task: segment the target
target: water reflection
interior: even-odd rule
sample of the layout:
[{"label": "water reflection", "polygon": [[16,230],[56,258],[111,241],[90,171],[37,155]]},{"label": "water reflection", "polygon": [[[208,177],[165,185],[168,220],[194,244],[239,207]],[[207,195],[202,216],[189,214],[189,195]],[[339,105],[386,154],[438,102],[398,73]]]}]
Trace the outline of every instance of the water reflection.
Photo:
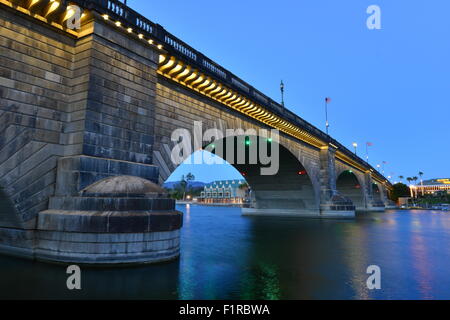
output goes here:
[{"label": "water reflection", "polygon": [[[433,299],[431,283],[432,283],[432,278],[430,272],[429,258],[427,251],[426,241],[424,237],[424,232],[428,233],[436,226],[432,215],[426,215],[426,212],[416,212],[411,220],[412,229],[411,236],[411,248],[413,260],[413,266],[415,270],[414,274],[416,275],[414,278],[419,285],[420,294],[423,299]],[[425,228],[422,220],[432,221],[428,225],[429,228]]]},{"label": "water reflection", "polygon": [[[450,299],[450,280],[448,266],[450,251],[446,245],[450,239],[450,215],[442,213],[394,211],[386,213],[360,214],[355,221],[276,218],[256,218],[242,217],[238,208],[207,207],[192,205],[179,207],[184,213],[185,224],[182,233],[182,255],[179,260],[161,265],[122,269],[82,269],[82,291],[68,291],[65,285],[67,277],[64,266],[42,264],[0,256],[0,299],[28,298],[53,299],[394,299],[424,299],[431,298]],[[366,286],[367,268],[371,264],[379,265],[382,270],[382,291],[369,291]]]}]

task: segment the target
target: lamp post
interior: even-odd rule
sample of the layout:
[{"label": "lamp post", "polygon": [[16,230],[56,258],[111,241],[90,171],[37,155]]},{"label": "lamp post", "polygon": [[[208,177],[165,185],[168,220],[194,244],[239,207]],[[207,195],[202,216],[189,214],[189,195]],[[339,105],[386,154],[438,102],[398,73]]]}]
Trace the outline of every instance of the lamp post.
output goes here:
[{"label": "lamp post", "polygon": [[329,134],[329,130],[328,113],[328,105],[331,101],[331,98],[327,97],[326,99],[325,97],[325,106],[326,122],[326,132],[328,136]]},{"label": "lamp post", "polygon": [[383,176],[385,173],[386,165],[389,163],[385,161],[383,161],[382,164],[382,172]]},{"label": "lamp post", "polygon": [[281,95],[282,101],[281,103],[283,107],[285,107],[284,98],[284,89],[285,87],[283,81],[281,81],[280,86]]},{"label": "lamp post", "polygon": [[357,149],[358,145],[355,141],[353,144],[354,150],[355,155],[357,155]]}]

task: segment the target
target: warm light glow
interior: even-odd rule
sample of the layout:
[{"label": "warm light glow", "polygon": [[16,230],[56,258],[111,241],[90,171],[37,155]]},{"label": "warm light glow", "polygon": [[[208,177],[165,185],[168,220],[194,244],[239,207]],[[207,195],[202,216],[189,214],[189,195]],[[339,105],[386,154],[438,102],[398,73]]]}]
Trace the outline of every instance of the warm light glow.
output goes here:
[{"label": "warm light glow", "polygon": [[162,45],[158,45],[157,48],[161,50],[163,47]]},{"label": "warm light glow", "polygon": [[170,71],[171,75],[173,73],[175,73],[181,70],[183,67],[181,64],[178,64],[175,68]]},{"label": "warm light glow", "polygon": [[141,40],[142,38],[143,40],[144,36],[143,34],[139,34],[138,36]]},{"label": "warm light glow", "polygon": [[127,30],[130,34],[131,32],[132,34],[133,30],[132,28],[128,28]]},{"label": "warm light glow", "polygon": [[103,20],[108,20],[109,18],[110,17],[106,14],[105,13],[102,17],[105,19]]},{"label": "warm light glow", "polygon": [[148,42],[150,44],[154,44],[154,41],[151,39],[149,39]]},{"label": "warm light glow", "polygon": [[51,0],[50,4],[51,2],[51,4],[49,9],[47,13],[48,14],[55,10],[60,6],[60,2],[59,2],[55,0]]},{"label": "warm light glow", "polygon": [[68,9],[63,19],[63,21],[69,20],[76,12],[73,8],[68,8]]},{"label": "warm light glow", "polygon": [[331,143],[330,142],[330,146],[331,146],[336,149],[337,149],[339,148],[335,145]]},{"label": "warm light glow", "polygon": [[450,179],[438,179],[437,182],[444,184],[450,184]]},{"label": "warm light glow", "polygon": [[182,77],[187,75],[190,71],[190,68],[186,68],[181,74],[180,73],[178,77]]},{"label": "warm light glow", "polygon": [[115,23],[117,27],[120,27],[121,26],[121,22],[119,21],[118,21]]},{"label": "warm light glow", "polygon": [[36,3],[40,1],[41,0],[32,0],[31,4],[29,6],[30,8],[36,4]]},{"label": "warm light glow", "polygon": [[195,72],[191,74],[185,81],[189,81],[194,79],[198,76],[197,75]]}]

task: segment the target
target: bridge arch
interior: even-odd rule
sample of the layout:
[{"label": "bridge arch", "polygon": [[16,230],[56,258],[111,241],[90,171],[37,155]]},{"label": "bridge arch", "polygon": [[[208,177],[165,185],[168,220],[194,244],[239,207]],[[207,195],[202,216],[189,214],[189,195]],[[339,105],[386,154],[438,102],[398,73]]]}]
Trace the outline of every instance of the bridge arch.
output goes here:
[{"label": "bridge arch", "polygon": [[378,183],[374,182],[372,185],[372,196],[374,201],[377,202],[382,202],[384,201],[383,192],[383,187]]},{"label": "bridge arch", "polygon": [[[203,145],[202,151],[211,153],[235,168],[246,180],[252,191],[252,208],[262,210],[312,211],[319,210],[320,199],[317,178],[314,171],[308,165],[304,165],[294,153],[280,141],[276,142],[269,138],[249,135],[237,135],[225,138]],[[260,155],[261,152],[271,158],[271,164],[262,163],[258,155],[256,163],[250,153]],[[268,174],[262,173],[264,169],[275,168],[278,170]],[[243,160],[239,150],[245,150]],[[272,149],[277,150],[277,154],[272,154]],[[184,155],[185,159],[191,155]],[[265,143],[265,147],[260,144]]]},{"label": "bridge arch", "polygon": [[361,210],[365,209],[366,205],[366,200],[364,190],[364,184],[360,177],[351,170],[343,170],[337,177],[336,182],[336,186],[337,190],[341,195],[350,199],[353,203],[357,210]]}]

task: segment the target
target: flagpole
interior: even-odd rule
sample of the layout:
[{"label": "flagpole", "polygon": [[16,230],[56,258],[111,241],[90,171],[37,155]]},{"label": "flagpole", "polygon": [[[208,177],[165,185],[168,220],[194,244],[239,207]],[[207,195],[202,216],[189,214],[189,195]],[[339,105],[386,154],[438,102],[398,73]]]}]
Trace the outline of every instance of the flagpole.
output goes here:
[{"label": "flagpole", "polygon": [[328,136],[329,134],[329,129],[328,114],[328,108],[327,110],[328,104],[328,98],[326,98],[325,101],[325,105],[326,121],[326,132]]},{"label": "flagpole", "polygon": [[368,147],[368,143],[366,143],[366,162],[369,163],[369,158]]}]

